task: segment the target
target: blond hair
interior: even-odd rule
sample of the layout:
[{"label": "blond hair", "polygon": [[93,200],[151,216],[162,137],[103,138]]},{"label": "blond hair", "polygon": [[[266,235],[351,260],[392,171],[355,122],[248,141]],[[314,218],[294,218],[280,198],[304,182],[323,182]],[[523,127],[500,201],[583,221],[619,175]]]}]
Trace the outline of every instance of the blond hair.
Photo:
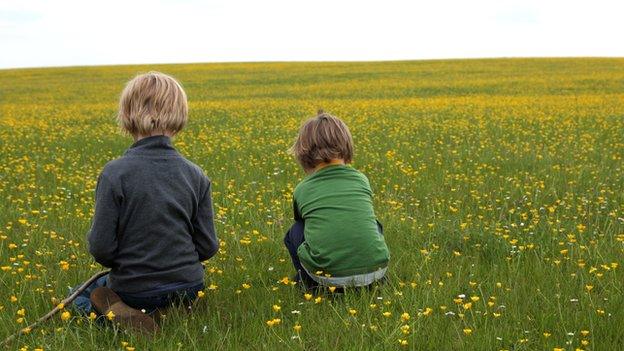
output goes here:
[{"label": "blond hair", "polygon": [[175,134],[183,129],[188,119],[188,108],[186,94],[180,84],[171,76],[158,72],[153,71],[148,73],[139,75],[128,82],[121,95],[117,119],[120,126],[124,131],[134,136],[138,135],[149,136],[155,133],[167,133]]},{"label": "blond hair", "polygon": [[296,141],[290,149],[290,151],[305,170],[313,169],[319,164],[323,162],[330,162],[331,159],[342,159],[347,163],[352,162],[353,152],[353,142],[351,134],[347,126],[342,120],[319,109],[317,116],[306,121],[301,127]]}]

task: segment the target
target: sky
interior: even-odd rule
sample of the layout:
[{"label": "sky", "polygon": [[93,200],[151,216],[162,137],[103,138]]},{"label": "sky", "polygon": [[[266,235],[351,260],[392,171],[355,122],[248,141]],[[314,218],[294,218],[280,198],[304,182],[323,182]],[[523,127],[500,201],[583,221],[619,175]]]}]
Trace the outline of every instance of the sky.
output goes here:
[{"label": "sky", "polygon": [[624,0],[567,1],[555,0],[436,0],[422,1],[376,0],[287,0],[110,0],[106,1],[68,0],[0,0],[0,68],[155,63],[268,61],[357,61],[494,57],[595,56],[624,56]]}]

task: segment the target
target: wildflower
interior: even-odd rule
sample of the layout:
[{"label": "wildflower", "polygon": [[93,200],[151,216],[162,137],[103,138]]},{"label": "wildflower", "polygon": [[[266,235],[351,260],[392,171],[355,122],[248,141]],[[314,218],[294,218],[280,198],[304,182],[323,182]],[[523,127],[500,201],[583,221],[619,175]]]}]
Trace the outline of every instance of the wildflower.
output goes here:
[{"label": "wildflower", "polygon": [[401,326],[400,328],[402,333],[405,334],[409,334],[410,330],[410,326],[406,324],[406,325]]},{"label": "wildflower", "polygon": [[244,289],[248,289],[251,288],[251,285],[246,283],[243,283],[242,286]]},{"label": "wildflower", "polygon": [[329,287],[330,292],[333,293],[335,293],[333,292],[337,289],[336,288],[335,286],[330,286],[332,287]]},{"label": "wildflower", "polygon": [[320,304],[322,302],[322,298],[323,297],[319,296],[317,297],[316,297],[314,301],[315,301],[315,304]]},{"label": "wildflower", "polygon": [[271,327],[279,325],[281,323],[281,319],[279,318],[274,318],[276,319],[267,320],[266,323],[269,327]]},{"label": "wildflower", "polygon": [[391,312],[387,311],[386,311],[382,313],[383,316],[387,318],[389,318],[392,314]]},{"label": "wildflower", "polygon": [[207,288],[209,290],[215,290],[219,287],[218,286],[214,284],[210,284]]},{"label": "wildflower", "polygon": [[305,293],[304,296],[305,300],[309,301],[310,300],[312,299],[313,295],[308,293]]},{"label": "wildflower", "polygon": [[410,318],[410,317],[409,313],[405,312],[401,315],[401,320],[405,322],[406,320],[407,322]]},{"label": "wildflower", "polygon": [[580,332],[583,337],[585,337],[591,333],[587,330],[581,330]]},{"label": "wildflower", "polygon": [[111,321],[115,318],[115,315],[113,311],[109,311],[106,315],[107,319]]},{"label": "wildflower", "polygon": [[348,311],[350,315],[355,316],[357,314],[357,310],[353,309],[349,309]]},{"label": "wildflower", "polygon": [[202,290],[201,290],[197,292],[197,297],[199,298],[203,298],[205,296],[205,292]]},{"label": "wildflower", "polygon": [[464,334],[468,336],[469,335],[472,333],[472,329],[468,328],[464,328],[463,331]]},{"label": "wildflower", "polygon": [[281,310],[281,306],[274,304],[272,307],[272,308],[275,312],[279,312]]},{"label": "wildflower", "polygon": [[18,317],[19,316],[23,316],[21,317],[25,316],[25,310],[23,307],[21,310],[20,308],[17,312]]},{"label": "wildflower", "polygon": [[302,327],[299,323],[297,323],[293,326],[293,330],[297,333],[299,333],[301,331]]},{"label": "wildflower", "polygon": [[543,335],[546,339],[547,338],[551,336],[551,333],[547,332],[544,332]]},{"label": "wildflower", "polygon": [[93,312],[90,312],[88,317],[90,321],[94,321],[97,317],[97,314]]},{"label": "wildflower", "polygon": [[400,346],[408,346],[408,341],[405,339],[399,339],[398,341]]},{"label": "wildflower", "polygon": [[65,311],[61,313],[61,320],[66,321],[69,319],[70,319],[71,315],[69,311]]}]

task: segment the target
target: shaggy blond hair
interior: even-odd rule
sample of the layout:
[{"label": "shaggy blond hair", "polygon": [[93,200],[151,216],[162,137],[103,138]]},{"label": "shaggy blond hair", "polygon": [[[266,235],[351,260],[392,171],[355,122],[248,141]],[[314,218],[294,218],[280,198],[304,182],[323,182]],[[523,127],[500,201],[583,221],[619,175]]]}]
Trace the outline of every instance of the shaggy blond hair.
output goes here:
[{"label": "shaggy blond hair", "polygon": [[345,163],[351,163],[353,155],[353,142],[351,134],[347,126],[342,120],[319,109],[317,116],[306,121],[301,127],[299,131],[298,137],[290,151],[304,169],[309,170],[313,169],[322,162],[328,162],[332,159],[344,159]]},{"label": "shaggy blond hair", "polygon": [[153,71],[148,73],[139,75],[127,83],[120,99],[117,119],[122,130],[134,136],[149,136],[155,133],[167,133],[175,134],[182,130],[188,121],[188,108],[186,94],[180,84],[171,76],[158,72]]}]

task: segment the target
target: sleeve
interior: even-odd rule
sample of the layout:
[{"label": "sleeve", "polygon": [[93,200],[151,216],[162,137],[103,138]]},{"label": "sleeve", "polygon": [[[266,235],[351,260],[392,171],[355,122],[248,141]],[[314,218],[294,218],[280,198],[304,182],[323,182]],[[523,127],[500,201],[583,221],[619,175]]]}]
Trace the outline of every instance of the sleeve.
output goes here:
[{"label": "sleeve", "polygon": [[119,205],[114,193],[114,189],[112,184],[105,175],[100,175],[96,186],[95,197],[95,211],[90,230],[88,234],[88,248],[95,261],[106,267],[113,268],[118,245],[117,234],[119,215]]},{"label": "sleeve", "polygon": [[211,184],[208,179],[208,184],[199,204],[197,213],[193,222],[193,242],[199,255],[200,261],[204,261],[210,258],[216,254],[219,248],[219,242],[216,235],[214,224],[213,206],[211,196]]}]

